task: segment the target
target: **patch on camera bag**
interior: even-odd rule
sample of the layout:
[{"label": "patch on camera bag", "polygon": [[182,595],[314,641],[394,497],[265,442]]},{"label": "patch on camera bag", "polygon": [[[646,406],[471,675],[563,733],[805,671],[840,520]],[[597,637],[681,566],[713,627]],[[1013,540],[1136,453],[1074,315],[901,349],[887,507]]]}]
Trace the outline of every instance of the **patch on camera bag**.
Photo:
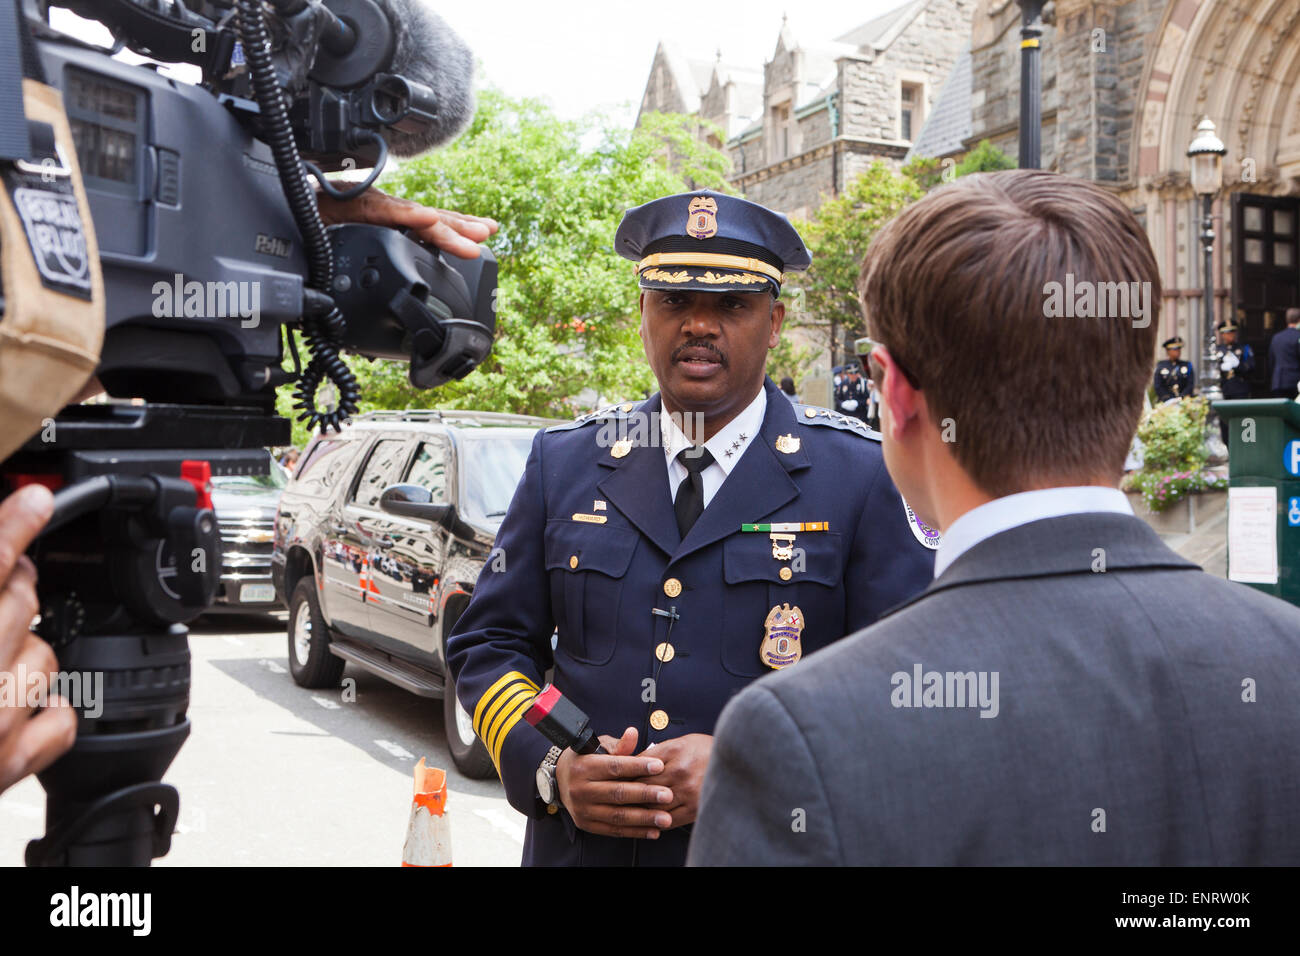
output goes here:
[{"label": "patch on camera bag", "polygon": [[3,164],[3,179],[11,201],[17,214],[42,283],[46,288],[90,301],[92,297],[91,265],[88,253],[85,225],[82,221],[69,169],[55,148],[52,128],[48,124],[31,122],[29,126],[39,159]]}]

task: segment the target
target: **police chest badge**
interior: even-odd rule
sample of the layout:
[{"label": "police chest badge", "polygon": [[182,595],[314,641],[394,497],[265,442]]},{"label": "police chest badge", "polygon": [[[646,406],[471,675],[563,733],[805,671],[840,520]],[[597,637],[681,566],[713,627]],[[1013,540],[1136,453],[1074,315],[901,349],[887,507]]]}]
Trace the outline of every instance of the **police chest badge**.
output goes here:
[{"label": "police chest badge", "polygon": [[922,522],[904,499],[903,503],[905,510],[909,528],[918,541],[928,549],[935,550],[939,548],[941,540],[940,531]]},{"label": "police chest badge", "polygon": [[759,651],[761,662],[774,669],[781,669],[797,663],[802,654],[801,643],[801,633],[804,627],[804,620],[800,608],[784,604],[772,607],[764,623],[765,635]]},{"label": "police chest badge", "polygon": [[698,196],[692,198],[689,204],[688,211],[687,234],[698,239],[705,239],[714,236],[718,230],[716,215],[718,209],[716,200],[710,197],[702,197]]}]

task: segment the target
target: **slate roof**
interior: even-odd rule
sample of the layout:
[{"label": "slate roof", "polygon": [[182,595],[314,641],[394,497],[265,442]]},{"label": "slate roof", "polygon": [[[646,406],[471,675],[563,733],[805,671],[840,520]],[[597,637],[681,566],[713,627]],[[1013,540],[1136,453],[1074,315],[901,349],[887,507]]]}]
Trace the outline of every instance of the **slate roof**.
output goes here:
[{"label": "slate roof", "polygon": [[915,156],[939,158],[962,152],[964,140],[972,135],[972,61],[970,48],[968,44],[958,56],[930,113],[926,119],[920,134],[907,155],[908,161]]}]

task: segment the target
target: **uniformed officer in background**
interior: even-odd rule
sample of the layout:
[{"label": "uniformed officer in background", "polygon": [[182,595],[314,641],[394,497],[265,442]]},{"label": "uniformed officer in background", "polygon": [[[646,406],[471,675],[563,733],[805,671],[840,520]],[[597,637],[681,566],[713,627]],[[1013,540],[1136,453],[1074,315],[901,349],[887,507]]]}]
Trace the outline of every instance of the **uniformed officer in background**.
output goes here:
[{"label": "uniformed officer in background", "polygon": [[[887,608],[923,590],[931,578],[937,536],[914,520],[884,468],[878,436],[853,417],[788,401],[764,373],[767,351],[778,344],[785,307],[777,300],[784,271],[806,269],[811,256],[786,217],[741,199],[708,191],[666,197],[627,211],[616,236],[616,251],[635,262],[642,292],[640,336],[661,390],[645,402],[621,404],[537,433],[521,482],[497,537],[505,569],[485,568],[447,646],[456,689],[497,767],[510,803],[529,817],[524,864],[682,865],[717,718],[729,698],[752,681],[875,621]],[[552,667],[555,686],[588,715],[611,756],[558,751],[521,717]]]},{"label": "uniformed officer in background", "polygon": [[[870,429],[876,430],[879,428],[880,404],[878,384],[869,377],[864,376],[866,396],[865,412],[861,417]],[[855,340],[855,353],[858,357],[859,363],[864,370],[869,368],[868,360],[872,347],[872,340],[868,337],[860,337]]]},{"label": "uniformed officer in background", "polygon": [[868,397],[866,386],[866,381],[856,360],[850,360],[845,366],[834,391],[834,403],[836,410],[860,419],[864,419]]},{"label": "uniformed officer in background", "polygon": [[1158,362],[1154,376],[1154,388],[1158,400],[1163,402],[1188,396],[1194,394],[1195,374],[1191,363],[1180,359],[1181,353],[1184,343],[1181,337],[1174,337],[1163,341],[1162,346],[1166,351],[1166,359]]},{"label": "uniformed officer in background", "polygon": [[1236,324],[1229,322],[1220,325],[1220,349],[1221,391],[1225,399],[1238,399],[1249,398],[1251,389],[1247,377],[1254,370],[1255,360],[1253,351],[1249,345],[1238,343],[1238,328]]}]

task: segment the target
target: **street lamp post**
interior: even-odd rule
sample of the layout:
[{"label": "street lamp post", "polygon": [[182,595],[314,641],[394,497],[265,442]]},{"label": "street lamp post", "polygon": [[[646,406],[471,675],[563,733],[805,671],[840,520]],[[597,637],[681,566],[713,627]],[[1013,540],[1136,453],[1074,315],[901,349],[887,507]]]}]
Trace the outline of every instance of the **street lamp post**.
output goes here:
[{"label": "street lamp post", "polygon": [[1198,126],[1196,135],[1188,149],[1192,188],[1202,202],[1202,227],[1200,235],[1203,247],[1204,264],[1203,269],[1204,291],[1203,297],[1204,357],[1200,377],[1202,395],[1212,402],[1221,398],[1218,349],[1215,334],[1214,312],[1213,253],[1215,235],[1212,216],[1212,206],[1215,195],[1221,190],[1223,179],[1223,158],[1228,150],[1215,132],[1215,125],[1207,115]]},{"label": "street lamp post", "polygon": [[1018,134],[1019,146],[1019,167],[1023,169],[1041,169],[1041,79],[1040,40],[1043,25],[1042,16],[1045,0],[1018,0],[1022,11],[1021,52],[1020,113]]}]

